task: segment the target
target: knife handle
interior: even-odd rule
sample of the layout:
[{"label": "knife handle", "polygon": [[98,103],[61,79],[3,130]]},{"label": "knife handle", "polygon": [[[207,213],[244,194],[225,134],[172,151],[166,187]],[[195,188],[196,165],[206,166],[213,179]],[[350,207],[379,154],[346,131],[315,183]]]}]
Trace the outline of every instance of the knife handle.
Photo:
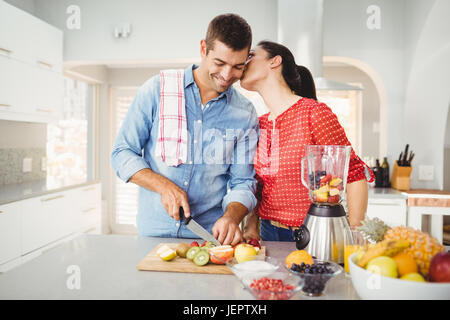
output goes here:
[{"label": "knife handle", "polygon": [[188,224],[191,219],[191,217],[186,218],[185,216],[183,207],[181,207],[179,208],[180,220],[181,220],[185,223],[183,224]]}]

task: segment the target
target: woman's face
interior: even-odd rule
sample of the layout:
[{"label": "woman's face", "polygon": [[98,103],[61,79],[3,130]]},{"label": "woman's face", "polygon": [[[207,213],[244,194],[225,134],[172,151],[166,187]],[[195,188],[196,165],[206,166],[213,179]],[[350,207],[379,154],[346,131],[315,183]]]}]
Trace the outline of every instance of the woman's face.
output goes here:
[{"label": "woman's face", "polygon": [[243,76],[240,81],[240,86],[247,90],[256,91],[257,84],[266,79],[271,69],[270,66],[270,59],[268,59],[267,52],[261,47],[257,46],[255,49],[250,51],[250,55],[246,65],[245,70]]}]

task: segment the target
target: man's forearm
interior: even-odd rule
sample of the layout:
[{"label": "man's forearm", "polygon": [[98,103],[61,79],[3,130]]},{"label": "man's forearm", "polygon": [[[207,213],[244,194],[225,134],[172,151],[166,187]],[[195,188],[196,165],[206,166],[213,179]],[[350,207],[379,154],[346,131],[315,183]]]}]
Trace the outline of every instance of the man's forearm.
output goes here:
[{"label": "man's forearm", "polygon": [[152,171],[151,169],[146,168],[141,170],[140,170],[133,175],[129,180],[129,181],[147,189],[156,192],[160,194],[164,188],[164,186],[168,184],[171,181],[163,176]]},{"label": "man's forearm", "polygon": [[360,180],[355,182],[347,184],[347,203],[349,219],[350,226],[359,226],[364,218],[367,210],[368,198],[368,186],[366,180]]}]

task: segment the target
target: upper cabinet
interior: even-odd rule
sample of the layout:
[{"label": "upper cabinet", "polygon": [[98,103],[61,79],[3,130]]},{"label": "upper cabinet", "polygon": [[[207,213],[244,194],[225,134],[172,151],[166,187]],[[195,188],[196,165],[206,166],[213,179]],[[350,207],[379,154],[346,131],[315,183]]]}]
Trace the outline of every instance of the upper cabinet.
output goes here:
[{"label": "upper cabinet", "polygon": [[57,119],[62,115],[64,89],[62,72],[63,56],[63,35],[62,31],[15,7],[0,0],[0,119],[37,122],[49,122]]}]

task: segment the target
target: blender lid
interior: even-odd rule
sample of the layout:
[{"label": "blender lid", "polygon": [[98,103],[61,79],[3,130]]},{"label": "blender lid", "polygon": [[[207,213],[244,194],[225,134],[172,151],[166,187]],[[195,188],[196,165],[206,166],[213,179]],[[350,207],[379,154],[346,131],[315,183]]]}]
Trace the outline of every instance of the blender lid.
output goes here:
[{"label": "blender lid", "polygon": [[342,205],[338,204],[334,205],[321,205],[314,203],[312,203],[308,211],[308,215],[314,216],[325,217],[339,217],[346,216],[346,213]]}]

